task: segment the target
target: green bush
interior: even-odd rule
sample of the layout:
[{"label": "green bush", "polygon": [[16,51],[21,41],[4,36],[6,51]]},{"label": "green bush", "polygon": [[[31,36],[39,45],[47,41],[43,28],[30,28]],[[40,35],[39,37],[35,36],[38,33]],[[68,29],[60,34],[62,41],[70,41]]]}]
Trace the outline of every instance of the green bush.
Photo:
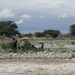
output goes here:
[{"label": "green bush", "polygon": [[43,37],[45,35],[41,32],[35,32],[34,36],[35,35],[37,37]]},{"label": "green bush", "polygon": [[5,49],[8,48],[12,48],[12,43],[8,43],[10,42],[6,43],[2,43],[1,45],[1,48]]},{"label": "green bush", "polygon": [[1,46],[1,48],[6,49],[6,47],[7,47],[5,43],[2,43]]},{"label": "green bush", "polygon": [[75,44],[75,42],[71,42],[71,44]]},{"label": "green bush", "polygon": [[75,55],[73,53],[71,57],[71,58],[75,58]]},{"label": "green bush", "polygon": [[25,34],[25,36],[30,37],[34,35],[31,33],[27,33],[29,34]]}]

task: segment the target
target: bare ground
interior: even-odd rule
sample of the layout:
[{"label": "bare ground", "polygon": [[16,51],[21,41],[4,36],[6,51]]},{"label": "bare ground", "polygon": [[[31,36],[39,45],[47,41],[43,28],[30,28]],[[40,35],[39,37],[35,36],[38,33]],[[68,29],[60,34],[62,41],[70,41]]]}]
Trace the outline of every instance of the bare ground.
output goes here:
[{"label": "bare ground", "polygon": [[63,60],[0,60],[0,75],[75,75],[75,59],[65,59]]}]

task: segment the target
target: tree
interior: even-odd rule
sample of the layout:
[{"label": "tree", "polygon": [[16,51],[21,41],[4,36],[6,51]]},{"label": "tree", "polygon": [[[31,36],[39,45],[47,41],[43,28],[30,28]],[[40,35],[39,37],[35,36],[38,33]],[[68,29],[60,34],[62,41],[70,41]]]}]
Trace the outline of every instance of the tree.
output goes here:
[{"label": "tree", "polygon": [[11,27],[16,29],[17,28],[18,28],[16,23],[13,22],[15,21],[0,21],[0,29],[4,27],[8,27],[6,26]]},{"label": "tree", "polygon": [[70,35],[75,36],[75,24],[73,24],[69,27]]},{"label": "tree", "polygon": [[35,32],[34,36],[35,35],[37,37],[43,37],[45,35],[41,32]]},{"label": "tree", "polygon": [[60,33],[60,31],[56,30],[44,30],[43,33],[44,35],[48,34],[54,38],[56,38]]},{"label": "tree", "polygon": [[9,26],[16,29],[18,28],[16,24],[17,23],[14,23]]},{"label": "tree", "polygon": [[6,36],[17,35],[15,34],[20,34],[19,31],[14,29],[15,28],[9,27],[3,27],[0,31],[0,33],[1,35],[5,34]]},{"label": "tree", "polygon": [[13,22],[15,21],[0,21],[0,33],[1,35],[5,34],[7,36],[13,35],[20,34],[18,30],[15,30],[18,28],[16,23]]}]

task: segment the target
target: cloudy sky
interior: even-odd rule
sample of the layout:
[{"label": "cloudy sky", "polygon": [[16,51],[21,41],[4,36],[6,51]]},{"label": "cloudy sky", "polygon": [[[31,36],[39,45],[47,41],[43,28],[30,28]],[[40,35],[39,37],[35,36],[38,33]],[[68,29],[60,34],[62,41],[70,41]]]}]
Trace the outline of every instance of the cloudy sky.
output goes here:
[{"label": "cloudy sky", "polygon": [[42,30],[49,29],[60,30],[60,32],[64,34],[69,32],[69,26],[73,24],[75,24],[75,0],[0,0],[0,21],[7,20],[13,20],[16,24],[17,22],[18,28],[18,30],[22,33],[27,33],[31,32],[31,33],[39,31],[44,31]]}]

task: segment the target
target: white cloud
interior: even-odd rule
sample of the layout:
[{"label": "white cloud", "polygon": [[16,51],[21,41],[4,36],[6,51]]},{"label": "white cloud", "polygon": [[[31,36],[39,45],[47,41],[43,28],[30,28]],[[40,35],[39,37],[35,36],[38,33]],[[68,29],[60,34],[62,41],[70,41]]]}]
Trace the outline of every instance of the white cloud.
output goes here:
[{"label": "white cloud", "polygon": [[23,23],[24,20],[22,19],[20,20],[15,22],[16,24],[20,24]]},{"label": "white cloud", "polygon": [[40,18],[44,18],[46,16],[43,15],[41,16],[40,17]]},{"label": "white cloud", "polygon": [[58,16],[58,20],[60,18],[65,18],[69,16],[67,15],[69,14],[65,13],[62,15]]},{"label": "white cloud", "polygon": [[16,15],[11,11],[13,10],[7,9],[2,9],[4,10],[0,11],[0,18],[7,18],[14,17]]},{"label": "white cloud", "polygon": [[31,16],[27,14],[26,14],[19,17],[29,20],[31,19]]}]

